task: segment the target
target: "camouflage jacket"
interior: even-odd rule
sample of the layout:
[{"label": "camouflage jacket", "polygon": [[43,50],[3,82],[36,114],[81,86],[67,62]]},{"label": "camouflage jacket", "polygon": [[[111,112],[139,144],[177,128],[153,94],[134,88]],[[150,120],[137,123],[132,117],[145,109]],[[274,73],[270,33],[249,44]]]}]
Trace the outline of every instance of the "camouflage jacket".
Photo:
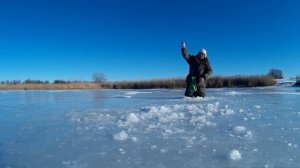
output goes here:
[{"label": "camouflage jacket", "polygon": [[205,81],[206,80],[210,77],[212,73],[212,69],[208,59],[207,57],[203,59],[202,59],[197,56],[189,55],[186,48],[181,48],[182,55],[185,60],[186,60],[189,65],[189,76],[194,76],[198,79],[202,77]]}]

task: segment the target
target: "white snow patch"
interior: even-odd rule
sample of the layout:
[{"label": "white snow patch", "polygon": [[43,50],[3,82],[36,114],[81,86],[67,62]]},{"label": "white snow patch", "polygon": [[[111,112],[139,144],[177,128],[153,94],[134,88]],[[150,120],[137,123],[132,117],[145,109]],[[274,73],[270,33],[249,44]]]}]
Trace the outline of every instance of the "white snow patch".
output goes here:
[{"label": "white snow patch", "polygon": [[118,95],[114,96],[114,98],[132,98],[132,96],[126,95]]},{"label": "white snow patch", "polygon": [[186,101],[196,102],[201,101],[205,101],[205,98],[201,97],[184,97],[183,99]]},{"label": "white snow patch", "polygon": [[242,157],[240,152],[237,150],[235,149],[231,151],[230,154],[230,159],[234,161],[242,160],[241,159]]},{"label": "white snow patch", "polygon": [[142,92],[132,91],[128,91],[126,92],[125,93],[125,94],[130,95],[143,94],[148,94],[153,92]]},{"label": "white snow patch", "polygon": [[228,92],[223,93],[226,95],[232,96],[241,95],[248,94],[250,93],[240,92],[235,91],[232,91]]},{"label": "white snow patch", "polygon": [[261,107],[262,106],[256,105],[254,105],[255,108],[260,109]]},{"label": "white snow patch", "polygon": [[114,135],[114,139],[120,141],[124,141],[128,139],[128,134],[124,131],[122,131]]}]

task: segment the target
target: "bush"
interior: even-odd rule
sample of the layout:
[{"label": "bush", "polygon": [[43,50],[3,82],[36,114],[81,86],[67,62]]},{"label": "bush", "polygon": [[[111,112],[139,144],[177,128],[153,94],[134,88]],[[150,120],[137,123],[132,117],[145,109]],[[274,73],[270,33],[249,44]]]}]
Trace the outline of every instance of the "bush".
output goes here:
[{"label": "bush", "polygon": [[103,83],[107,81],[106,76],[102,73],[94,73],[92,77],[94,82],[97,83]]},{"label": "bush", "polygon": [[46,82],[39,80],[34,80],[28,79],[23,82],[25,84],[43,84]]},{"label": "bush", "polygon": [[56,84],[61,84],[70,83],[70,82],[62,80],[54,80],[55,81],[52,83]]},{"label": "bush", "polygon": [[294,85],[299,86],[300,86],[300,76],[299,74],[296,78],[296,84]]},{"label": "bush", "polygon": [[270,76],[274,78],[275,79],[283,79],[283,74],[281,70],[277,69],[271,69],[268,74]]}]

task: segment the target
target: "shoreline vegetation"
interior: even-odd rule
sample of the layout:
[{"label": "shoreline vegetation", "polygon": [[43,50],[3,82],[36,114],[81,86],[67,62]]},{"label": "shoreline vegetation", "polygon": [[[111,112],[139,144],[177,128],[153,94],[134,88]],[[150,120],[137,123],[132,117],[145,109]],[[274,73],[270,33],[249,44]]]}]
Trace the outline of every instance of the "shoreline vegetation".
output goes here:
[{"label": "shoreline vegetation", "polygon": [[295,86],[300,86],[300,79],[297,79]]},{"label": "shoreline vegetation", "polygon": [[[152,89],[163,88],[170,89],[181,88],[185,88],[185,78],[173,78],[171,79],[155,79],[151,80],[129,81],[105,82],[98,83],[96,82],[88,82],[76,81],[72,82],[68,81],[64,81],[51,83],[47,82],[38,82],[30,83],[14,82],[7,84],[2,82],[0,85],[0,90],[64,90],[87,89]],[[237,76],[215,76],[207,80],[207,88],[237,87],[253,87],[274,86],[276,82],[271,76],[263,75],[243,76],[239,75]],[[297,84],[300,85],[300,81],[298,79]]]}]

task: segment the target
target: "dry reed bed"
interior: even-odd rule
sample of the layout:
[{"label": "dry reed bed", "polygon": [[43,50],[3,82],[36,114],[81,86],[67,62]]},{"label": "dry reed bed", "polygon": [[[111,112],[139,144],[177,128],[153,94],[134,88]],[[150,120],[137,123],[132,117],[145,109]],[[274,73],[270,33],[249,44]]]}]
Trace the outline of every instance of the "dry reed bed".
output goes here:
[{"label": "dry reed bed", "polygon": [[[141,89],[164,88],[185,88],[185,78],[175,78],[171,79],[157,79],[151,80],[129,81],[125,81],[113,82],[101,83],[103,84],[89,82],[79,83],[47,84],[0,84],[0,89],[3,90],[60,90],[83,89]],[[275,84],[275,82],[273,78],[269,76],[261,76],[257,75],[255,76],[231,76],[227,77],[217,76],[213,77],[207,81],[207,87],[210,88],[233,87],[254,87],[267,86],[271,86]],[[300,83],[298,80],[298,84]]]}]

